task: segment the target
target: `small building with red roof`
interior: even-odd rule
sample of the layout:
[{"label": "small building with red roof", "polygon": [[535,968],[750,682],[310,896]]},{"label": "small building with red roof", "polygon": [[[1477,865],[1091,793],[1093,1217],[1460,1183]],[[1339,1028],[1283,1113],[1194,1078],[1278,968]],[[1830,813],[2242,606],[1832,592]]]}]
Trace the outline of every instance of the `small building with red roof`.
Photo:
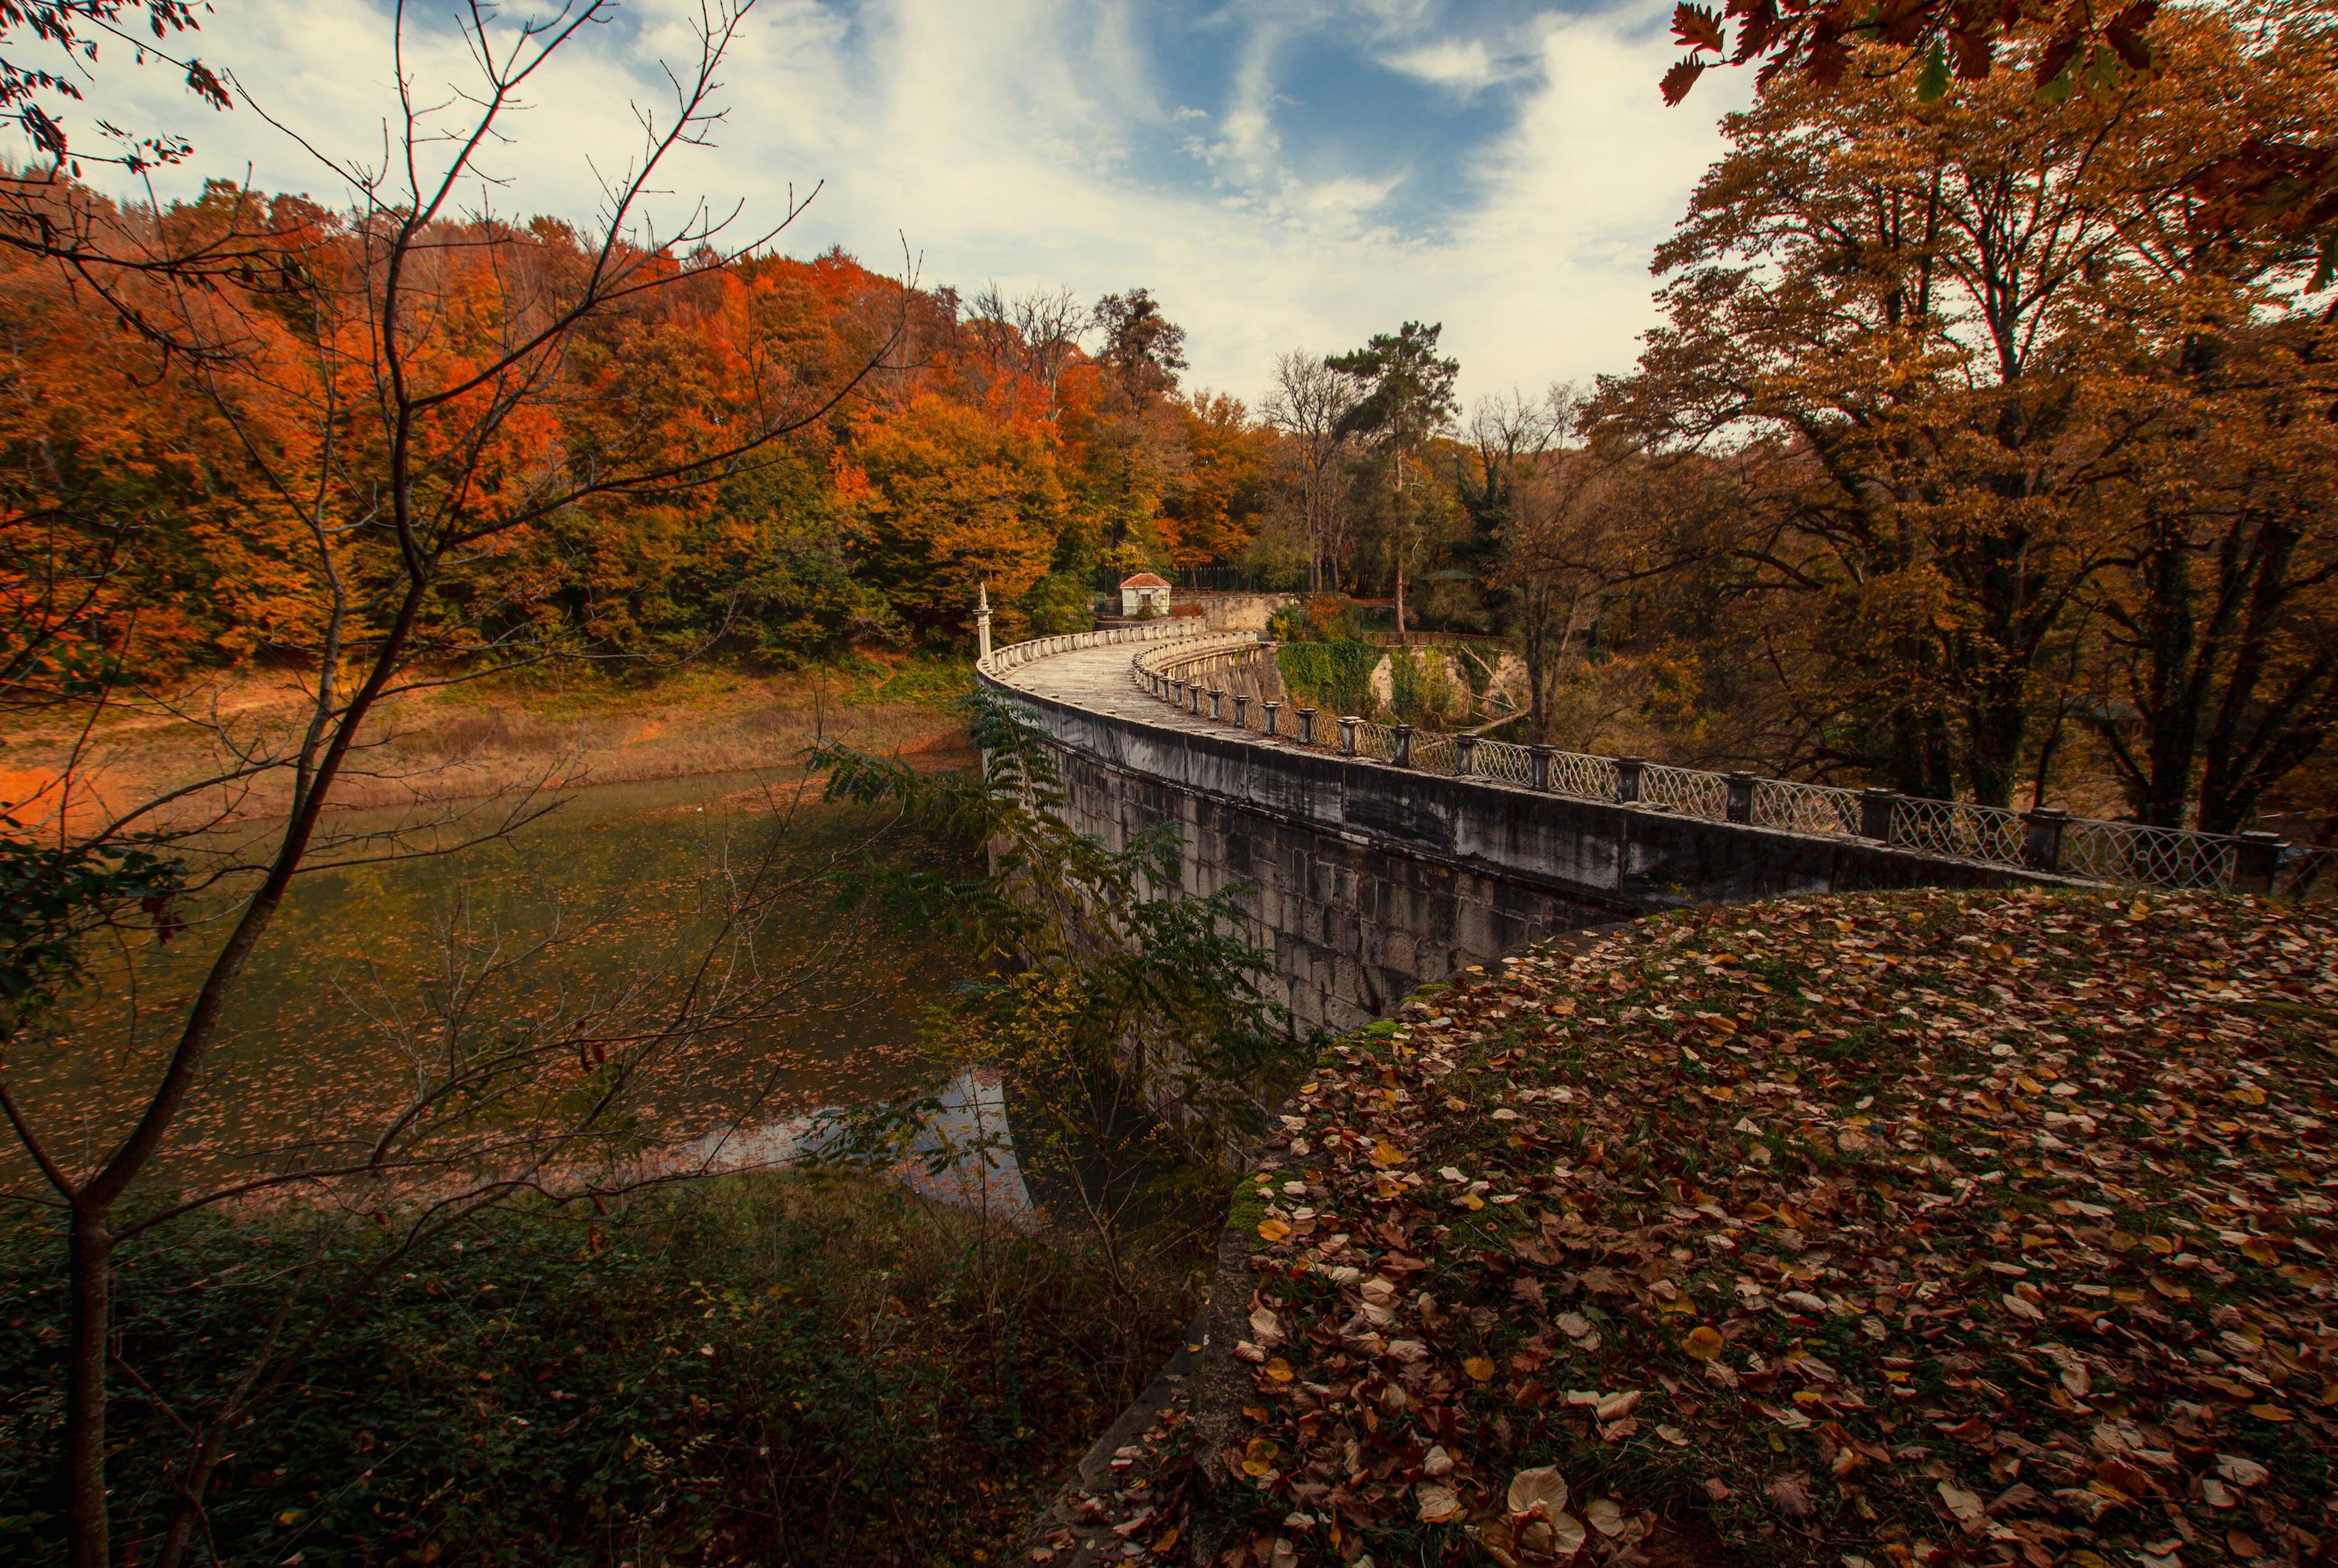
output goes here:
[{"label": "small building with red roof", "polygon": [[1172,584],[1160,575],[1144,571],[1125,578],[1120,584],[1123,615],[1131,618],[1167,616],[1171,612]]}]

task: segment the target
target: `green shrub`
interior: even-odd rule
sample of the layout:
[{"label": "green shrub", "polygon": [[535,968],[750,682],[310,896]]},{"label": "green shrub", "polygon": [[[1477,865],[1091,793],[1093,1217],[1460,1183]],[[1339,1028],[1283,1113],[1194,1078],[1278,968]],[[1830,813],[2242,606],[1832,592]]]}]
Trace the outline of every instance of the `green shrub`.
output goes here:
[{"label": "green shrub", "polygon": [[1030,636],[1056,635],[1093,630],[1095,618],[1089,591],[1084,580],[1068,573],[1056,572],[1049,573],[1023,594],[1017,604],[1026,618]]},{"label": "green shrub", "polygon": [[[970,1563],[1013,1533],[1069,1463],[1168,1355],[1192,1304],[1169,1288],[1139,1298],[1113,1292],[1085,1250],[931,1204],[891,1186],[824,1177],[760,1175],[637,1194],[604,1217],[497,1212],[401,1262],[352,1312],[322,1326],[301,1375],[238,1435],[205,1502],[219,1564],[653,1564],[690,1563]],[[381,1242],[286,1221],[211,1220],[176,1230],[168,1250],[131,1251],[121,1301],[121,1351],[154,1396],[123,1379],[111,1414],[118,1538],[127,1561],[151,1561],[173,1495],[160,1457],[181,1448],[157,1396],[192,1410],[211,1403],[270,1318],[288,1267],[321,1257],[324,1275],[347,1278]],[[32,1566],[63,1562],[54,1470],[63,1337],[54,1230],[20,1210],[0,1215],[0,1560]],[[293,1327],[311,1327],[316,1302],[296,1294]]]},{"label": "green shrub", "polygon": [[1390,652],[1391,706],[1397,721],[1407,724],[1440,724],[1461,712],[1467,705],[1462,693],[1457,690],[1445,654],[1434,648],[1422,650],[1400,649]]},{"label": "green shrub", "polygon": [[1377,706],[1370,689],[1370,677],[1383,652],[1376,644],[1349,639],[1326,642],[1283,642],[1277,646],[1277,662],[1285,687],[1295,705],[1311,707],[1333,716],[1372,716]]}]

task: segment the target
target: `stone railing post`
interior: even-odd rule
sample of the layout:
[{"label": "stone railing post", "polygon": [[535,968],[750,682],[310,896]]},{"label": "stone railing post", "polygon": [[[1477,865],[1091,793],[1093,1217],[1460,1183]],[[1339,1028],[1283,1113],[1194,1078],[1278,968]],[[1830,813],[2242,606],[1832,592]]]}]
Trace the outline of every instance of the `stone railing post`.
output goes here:
[{"label": "stone railing post", "polygon": [[1752,820],[1753,794],[1757,776],[1747,771],[1734,771],[1724,776],[1726,788],[1725,808],[1726,819],[1733,823],[1750,824]]},{"label": "stone railing post", "polygon": [[1465,734],[1455,737],[1455,776],[1466,777],[1474,773],[1475,755],[1480,738],[1475,735]]},{"label": "stone railing post", "polygon": [[1550,787],[1550,776],[1552,761],[1557,753],[1556,749],[1546,745],[1533,745],[1528,747],[1530,787],[1537,791],[1547,791]]},{"label": "stone railing post", "polygon": [[1279,732],[1278,727],[1280,704],[1273,701],[1262,701],[1262,732],[1269,737],[1276,737]]},{"label": "stone railing post", "polygon": [[1616,800],[1620,804],[1636,803],[1641,799],[1643,777],[1646,763],[1644,759],[1626,756],[1616,759],[1617,777]]},{"label": "stone railing post", "polygon": [[2065,809],[2040,807],[2024,814],[2026,828],[2023,853],[2025,863],[2034,869],[2049,873],[2058,870],[2064,830],[2069,816]]},{"label": "stone railing post", "polygon": [[1248,695],[1237,693],[1233,696],[1234,715],[1233,720],[1237,728],[1247,729],[1247,710],[1252,700]]},{"label": "stone railing post", "polygon": [[1411,767],[1412,739],[1414,730],[1412,726],[1400,724],[1392,727],[1394,740],[1392,761],[1396,767]]},{"label": "stone railing post", "polygon": [[1207,693],[1210,708],[1209,716],[1213,721],[1223,719],[1222,705],[1226,693],[1221,689],[1212,688]]},{"label": "stone railing post", "polygon": [[1318,710],[1312,708],[1301,707],[1294,710],[1300,724],[1300,738],[1302,744],[1312,745],[1315,741],[1315,722]]},{"label": "stone railing post", "polygon": [[1871,786],[1863,790],[1860,798],[1861,821],[1860,832],[1862,837],[1881,843],[1889,842],[1893,806],[1900,797],[1897,792],[1885,788]]},{"label": "stone railing post", "polygon": [[1355,730],[1361,720],[1352,716],[1340,718],[1338,721],[1341,732],[1339,749],[1341,755],[1353,756],[1356,752]]},{"label": "stone railing post", "polygon": [[2273,893],[2286,843],[2278,834],[2253,829],[2236,835],[2234,871],[2235,891]]},{"label": "stone railing post", "polygon": [[1170,678],[1169,682],[1171,690],[1171,701],[1174,706],[1182,708],[1184,704],[1184,683],[1181,679]]}]

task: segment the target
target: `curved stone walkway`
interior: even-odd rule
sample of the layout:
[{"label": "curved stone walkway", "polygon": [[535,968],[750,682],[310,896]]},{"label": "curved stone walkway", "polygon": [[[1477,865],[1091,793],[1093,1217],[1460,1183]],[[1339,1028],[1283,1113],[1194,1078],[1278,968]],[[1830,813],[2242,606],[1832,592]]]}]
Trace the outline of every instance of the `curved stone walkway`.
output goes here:
[{"label": "curved stone walkway", "polygon": [[[1005,671],[995,677],[1004,685],[1095,712],[1168,730],[1224,735],[1231,726],[1187,712],[1150,695],[1135,683],[1130,669],[1135,655],[1175,644],[1156,642],[1081,649],[1047,656]],[[1276,744],[1253,731],[1250,738],[1262,744]]]}]

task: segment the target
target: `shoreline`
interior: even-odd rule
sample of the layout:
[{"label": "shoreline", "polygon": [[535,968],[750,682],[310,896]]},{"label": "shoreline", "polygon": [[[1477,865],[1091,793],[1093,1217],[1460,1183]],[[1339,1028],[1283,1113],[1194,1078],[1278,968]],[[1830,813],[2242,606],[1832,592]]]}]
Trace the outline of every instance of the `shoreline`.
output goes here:
[{"label": "shoreline", "polygon": [[[803,768],[803,751],[821,739],[901,758],[924,771],[971,755],[964,723],[950,703],[965,681],[956,665],[910,663],[854,684],[828,672],[763,675],[728,670],[694,671],[643,689],[592,685],[550,690],[461,687],[416,692],[383,708],[353,750],[326,809],[334,814],[485,800],[527,791],[575,790]],[[280,756],[297,733],[300,694],[290,681],[252,676],[210,692],[201,720],[152,709],[83,733],[33,726],[0,732],[0,803],[26,828],[84,831],[178,789],[192,791],[166,824],[173,830],[262,820],[280,813],[290,792],[289,767],[275,764],[242,779],[226,778],[253,757]]]}]

